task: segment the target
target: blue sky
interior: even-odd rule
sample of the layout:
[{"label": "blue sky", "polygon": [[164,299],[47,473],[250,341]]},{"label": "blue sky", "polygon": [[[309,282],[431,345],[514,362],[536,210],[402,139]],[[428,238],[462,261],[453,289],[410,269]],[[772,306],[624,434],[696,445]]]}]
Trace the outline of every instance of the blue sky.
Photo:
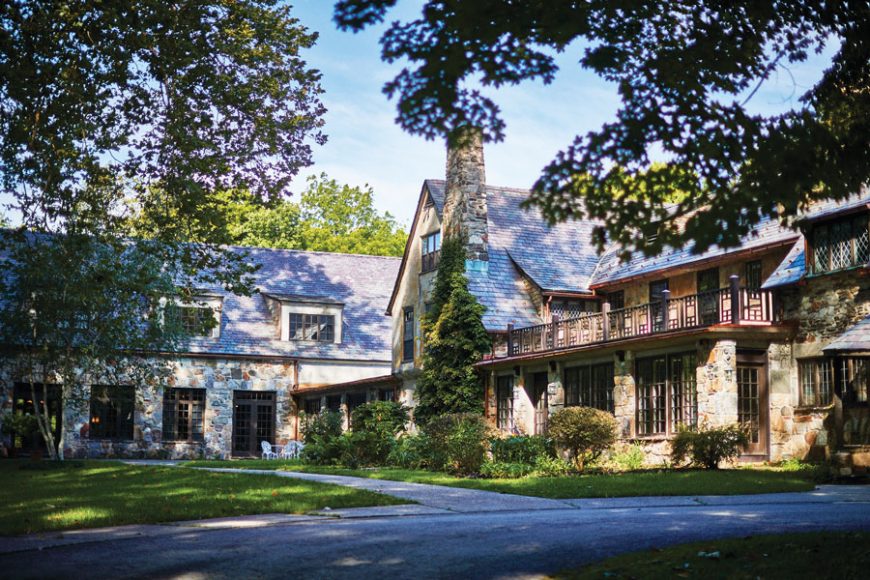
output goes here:
[{"label": "blue sky", "polygon": [[[327,110],[325,131],[329,137],[327,145],[314,149],[314,166],[303,174],[326,172],[338,181],[354,185],[369,184],[374,188],[378,209],[391,212],[402,224],[410,222],[423,178],[443,178],[445,159],[444,144],[405,134],[395,123],[395,105],[381,93],[382,86],[401,70],[401,66],[381,63],[378,41],[385,25],[356,34],[337,31],[331,19],[333,2],[324,0],[298,0],[294,4],[294,13],[307,27],[320,33],[318,44],[304,55],[308,63],[322,72],[323,97]],[[487,179],[490,184],[524,188],[531,187],[543,167],[577,135],[596,128],[611,119],[619,105],[615,86],[582,69],[577,63],[581,53],[578,49],[559,55],[560,72],[553,84],[526,83],[492,93],[501,108],[507,127],[505,141],[488,145],[485,152]],[[772,113],[796,106],[798,97],[816,82],[831,55],[829,51],[820,57],[813,56],[807,61],[776,73],[750,101],[750,108],[759,112]],[[387,22],[412,18],[419,14],[419,0],[405,0],[388,15]]]}]

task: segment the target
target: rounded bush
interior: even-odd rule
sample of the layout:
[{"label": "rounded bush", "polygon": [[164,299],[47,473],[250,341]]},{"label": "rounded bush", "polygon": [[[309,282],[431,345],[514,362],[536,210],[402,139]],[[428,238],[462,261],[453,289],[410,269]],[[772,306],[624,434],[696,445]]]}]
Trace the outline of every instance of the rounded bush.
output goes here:
[{"label": "rounded bush", "polygon": [[444,415],[430,419],[425,428],[425,434],[428,438],[433,469],[443,469],[449,472],[461,475],[478,473],[485,459],[488,448],[490,430],[482,416],[470,412]]},{"label": "rounded bush", "polygon": [[703,427],[693,430],[681,425],[677,434],[671,442],[671,457],[674,464],[681,464],[688,458],[691,465],[708,469],[717,469],[720,462],[736,458],[742,448],[750,442],[745,429],[735,423],[731,425],[711,428]]},{"label": "rounded bush", "polygon": [[548,431],[557,446],[569,452],[577,470],[582,471],[585,464],[595,459],[604,451],[612,446],[617,441],[617,420],[607,412],[587,407],[570,407],[559,410],[550,417]]}]

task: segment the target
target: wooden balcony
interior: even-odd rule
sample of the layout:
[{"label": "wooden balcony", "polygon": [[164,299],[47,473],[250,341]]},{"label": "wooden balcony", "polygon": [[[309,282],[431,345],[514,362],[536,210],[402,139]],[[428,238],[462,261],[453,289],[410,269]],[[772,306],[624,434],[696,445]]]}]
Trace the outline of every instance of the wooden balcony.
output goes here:
[{"label": "wooden balcony", "polygon": [[663,292],[662,300],[612,311],[606,302],[601,312],[584,314],[570,319],[554,319],[551,323],[516,329],[508,325],[508,351],[510,357],[531,353],[553,351],[586,345],[647,336],[661,335],[677,331],[703,328],[722,324],[767,325],[781,321],[781,311],[772,291],[740,288],[734,276],[730,287],[671,299],[668,291]]}]

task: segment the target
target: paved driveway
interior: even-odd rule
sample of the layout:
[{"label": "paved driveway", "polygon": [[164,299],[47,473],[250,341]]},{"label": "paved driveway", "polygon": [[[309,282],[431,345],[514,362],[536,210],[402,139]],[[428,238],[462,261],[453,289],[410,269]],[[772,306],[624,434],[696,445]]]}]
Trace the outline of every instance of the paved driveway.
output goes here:
[{"label": "paved driveway", "polygon": [[797,531],[848,529],[870,530],[870,487],[823,487],[813,493],[751,496],[682,498],[644,498],[560,501],[557,506],[510,510],[453,511],[425,505],[415,511],[399,505],[392,513],[345,512],[343,518],[286,516],[248,518],[255,527],[197,523],[169,526],[144,526],[139,531],[124,529],[85,537],[81,543],[36,549],[20,544],[17,551],[0,554],[0,575],[7,577],[139,577],[236,578],[259,577],[304,578],[503,578],[532,577],[598,560],[618,553],[702,539]]}]

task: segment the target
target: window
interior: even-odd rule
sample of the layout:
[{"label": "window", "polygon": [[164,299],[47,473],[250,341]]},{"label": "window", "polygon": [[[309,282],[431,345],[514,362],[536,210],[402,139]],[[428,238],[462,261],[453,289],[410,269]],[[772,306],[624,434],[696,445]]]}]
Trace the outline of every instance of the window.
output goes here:
[{"label": "window", "polygon": [[304,413],[309,416],[319,415],[321,408],[322,401],[320,396],[305,399],[304,404]]},{"label": "window", "polygon": [[577,318],[586,313],[598,311],[598,302],[587,300],[553,300],[549,306],[551,321],[557,317],[559,320],[572,319]]},{"label": "window", "polygon": [[359,392],[355,393],[347,393],[346,398],[346,402],[348,421],[348,427],[351,427],[352,414],[355,409],[360,406],[366,404],[367,400],[367,394],[364,392]]},{"label": "window", "polygon": [[760,260],[756,261],[752,261],[745,264],[745,273],[746,285],[749,290],[756,291],[760,290],[762,283],[762,264]]},{"label": "window", "polygon": [[440,258],[441,238],[440,231],[422,237],[421,243],[422,261],[422,273],[434,271],[437,267]]},{"label": "window", "polygon": [[326,405],[328,412],[339,412],[341,409],[341,402],[342,398],[341,395],[327,395]]},{"label": "window", "polygon": [[133,438],[134,390],[132,386],[93,386],[91,391],[90,406],[90,437],[97,439],[112,439],[129,440]]},{"label": "window", "polygon": [[402,361],[413,361],[414,357],[415,328],[414,313],[413,307],[405,307],[403,315],[403,340]]},{"label": "window", "polygon": [[586,406],[610,412],[614,411],[613,391],[614,383],[614,368],[612,362],[590,366],[573,367],[565,370],[564,377],[565,406]]},{"label": "window", "polygon": [[188,441],[203,441],[204,434],[205,389],[179,388],[171,388],[164,393],[163,414],[163,440]]},{"label": "window", "polygon": [[836,360],[839,381],[844,404],[868,404],[868,371],[870,371],[870,359],[850,357]]},{"label": "window", "polygon": [[610,310],[617,310],[625,308],[624,291],[620,290],[615,292],[607,293],[606,296],[606,301],[610,304]]},{"label": "window", "polygon": [[864,214],[814,226],[812,233],[812,240],[813,262],[812,272],[816,274],[841,270],[854,266],[865,265],[870,261],[870,230],[868,230],[868,216]]},{"label": "window", "polygon": [[174,306],[174,312],[180,327],[183,333],[188,336],[199,337],[218,337],[219,327],[215,318],[215,312],[211,307],[203,306],[181,305]]},{"label": "window", "polygon": [[636,423],[637,435],[659,435],[675,432],[680,424],[692,427],[697,425],[698,406],[697,401],[697,359],[695,353],[682,353],[672,355],[638,359],[636,369],[637,406]]},{"label": "window", "polygon": [[390,402],[395,401],[395,389],[380,389],[378,393],[378,401],[386,401]]},{"label": "window", "polygon": [[800,388],[800,405],[807,406],[824,406],[832,403],[833,391],[833,359],[811,359],[798,361]]},{"label": "window", "polygon": [[498,429],[508,431],[512,430],[513,426],[513,377],[511,375],[498,377],[496,389],[497,405],[497,425]]},{"label": "window", "polygon": [[335,337],[335,315],[289,313],[289,340],[296,340],[313,341],[324,342],[333,342]]}]

